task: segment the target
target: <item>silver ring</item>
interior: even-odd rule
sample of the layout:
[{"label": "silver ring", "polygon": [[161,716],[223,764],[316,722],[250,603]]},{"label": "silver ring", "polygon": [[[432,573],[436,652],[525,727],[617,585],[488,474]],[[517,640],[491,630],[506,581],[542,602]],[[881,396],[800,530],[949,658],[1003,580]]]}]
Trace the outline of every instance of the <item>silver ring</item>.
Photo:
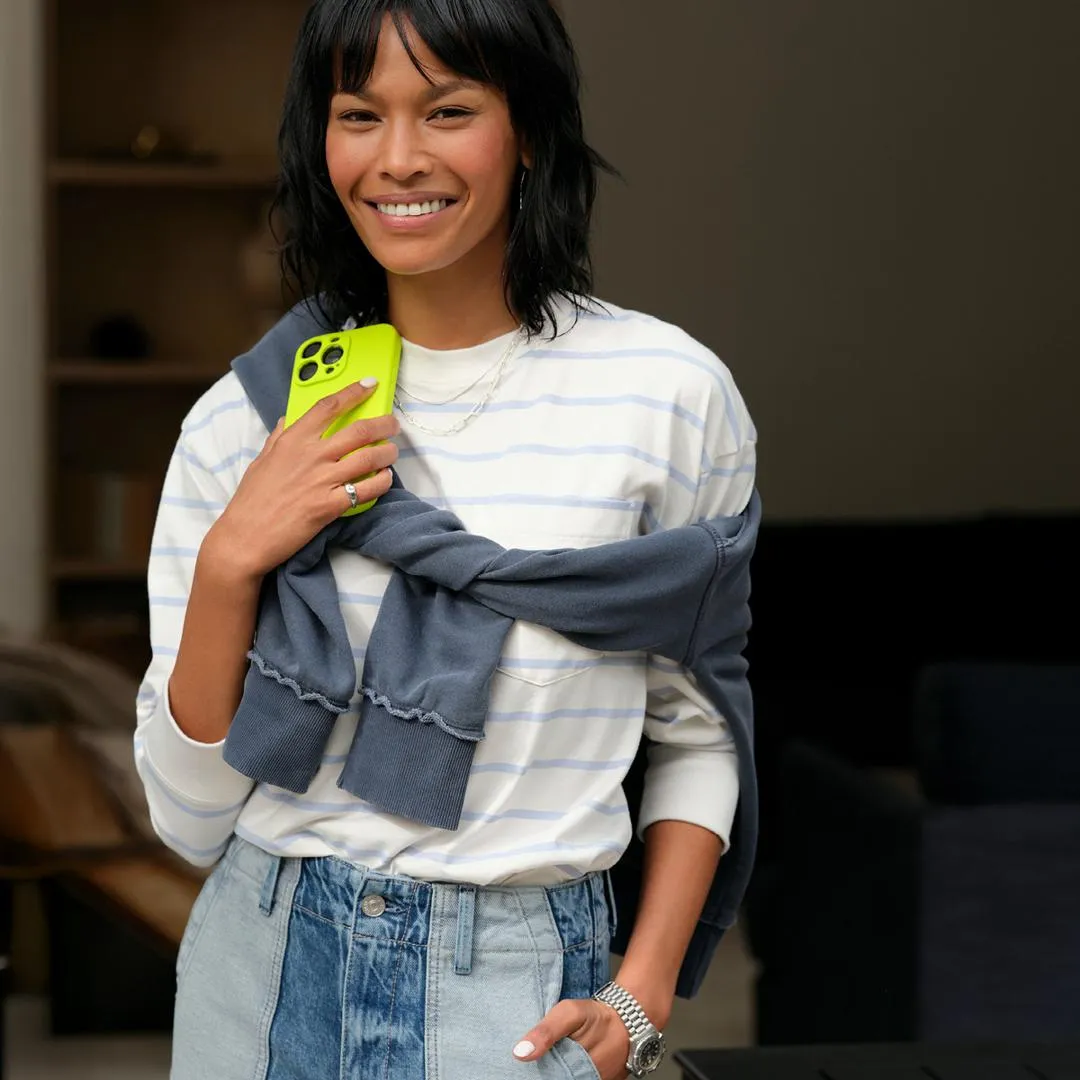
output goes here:
[{"label": "silver ring", "polygon": [[349,498],[352,509],[356,509],[360,503],[356,487],[352,482],[348,482],[343,485],[345,491]]}]

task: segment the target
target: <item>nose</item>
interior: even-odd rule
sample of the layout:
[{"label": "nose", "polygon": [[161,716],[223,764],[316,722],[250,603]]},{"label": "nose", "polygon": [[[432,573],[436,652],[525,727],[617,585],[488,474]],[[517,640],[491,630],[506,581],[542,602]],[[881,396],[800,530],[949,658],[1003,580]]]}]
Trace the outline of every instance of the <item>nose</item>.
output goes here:
[{"label": "nose", "polygon": [[381,150],[380,168],[384,175],[400,182],[429,173],[431,168],[430,156],[424,145],[423,133],[407,120],[393,120],[385,124]]}]

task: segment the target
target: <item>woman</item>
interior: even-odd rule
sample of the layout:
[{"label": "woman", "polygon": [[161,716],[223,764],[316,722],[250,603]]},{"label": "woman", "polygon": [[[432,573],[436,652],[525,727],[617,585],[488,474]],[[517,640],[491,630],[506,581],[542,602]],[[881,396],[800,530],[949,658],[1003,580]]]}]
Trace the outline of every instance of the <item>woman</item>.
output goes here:
[{"label": "woman", "polygon": [[[509,548],[584,547],[744,511],[753,490],[755,433],[728,371],[709,351],[669,324],[591,300],[587,237],[600,160],[583,141],[574,51],[549,0],[315,0],[300,32],[280,138],[286,266],[331,325],[388,320],[405,340],[394,416],[355,425],[332,457],[314,421],[268,432],[232,373],[199,400],[184,425],[162,497],[149,577],[154,655],[140,698],[136,751],[155,825],[164,841],[194,864],[215,867],[194,909],[179,955],[173,1078],[441,1077],[445,1080],[503,1078],[525,1068],[545,1076],[617,1078],[654,1069],[683,958],[732,827],[739,786],[729,729],[685,670],[643,654],[598,655],[532,623],[514,624],[492,687],[485,739],[477,747],[459,829],[442,831],[379,812],[336,785],[357,716],[341,716],[316,779],[304,795],[249,781],[224,764],[222,746],[241,697],[263,578],[351,506],[386,493],[394,465],[406,489]],[[646,842],[645,886],[614,996],[591,997],[607,982],[612,913],[605,877],[632,837],[622,783],[644,732],[652,742],[638,827]],[[330,556],[351,643],[361,661],[391,569],[341,549]],[[334,401],[342,413],[372,391],[359,383]],[[639,1006],[651,1024],[647,1041],[627,1030]]]}]

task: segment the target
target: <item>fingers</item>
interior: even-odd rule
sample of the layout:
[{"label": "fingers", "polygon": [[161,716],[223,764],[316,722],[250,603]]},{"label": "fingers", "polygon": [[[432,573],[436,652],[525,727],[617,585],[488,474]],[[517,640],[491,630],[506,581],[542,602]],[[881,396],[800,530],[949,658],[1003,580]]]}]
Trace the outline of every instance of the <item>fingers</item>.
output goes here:
[{"label": "fingers", "polygon": [[282,435],[285,430],[285,417],[281,417],[269,435],[263,447],[263,453],[273,448]]},{"label": "fingers", "polygon": [[588,1016],[588,1002],[576,1000],[565,1000],[558,1003],[536,1027],[526,1035],[513,1049],[513,1054],[519,1061],[536,1061],[549,1051],[562,1038],[571,1037],[585,1026]]},{"label": "fingers", "polygon": [[328,456],[339,460],[359,448],[396,436],[400,431],[400,424],[396,418],[391,415],[357,421],[325,440],[325,449]]},{"label": "fingers", "polygon": [[292,425],[292,429],[304,434],[316,434],[320,436],[338,416],[360,404],[371,396],[377,385],[377,380],[366,379],[345,387],[341,390],[320,400]]},{"label": "fingers", "polygon": [[397,462],[399,451],[394,443],[385,442],[363,447],[350,453],[339,461],[335,462],[331,467],[330,475],[333,482],[342,484],[381,470],[387,470]]},{"label": "fingers", "polygon": [[[387,493],[391,488],[393,479],[391,470],[387,468],[368,478],[352,480],[356,489],[358,504],[363,504],[379,498]],[[352,508],[352,503],[343,485],[338,488],[341,495],[342,504],[341,514]]]}]

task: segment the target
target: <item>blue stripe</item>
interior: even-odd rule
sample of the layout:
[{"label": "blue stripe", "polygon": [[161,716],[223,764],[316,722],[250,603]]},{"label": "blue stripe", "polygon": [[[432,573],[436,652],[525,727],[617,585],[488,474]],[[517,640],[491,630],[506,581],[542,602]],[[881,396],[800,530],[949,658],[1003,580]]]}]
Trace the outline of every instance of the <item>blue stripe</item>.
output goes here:
[{"label": "blue stripe", "polygon": [[594,772],[611,771],[629,767],[634,762],[632,758],[591,761],[573,759],[537,759],[526,765],[519,765],[512,763],[490,763],[474,765],[471,771],[473,774],[490,773],[504,773],[514,775],[524,775],[533,770],[564,769],[577,771]]},{"label": "blue stripe", "polygon": [[700,358],[677,350],[662,348],[642,347],[644,348],[595,351],[583,351],[548,349],[529,350],[523,358],[583,361],[591,360],[650,359],[670,359],[693,367],[710,375],[723,393],[726,418],[737,443],[742,443],[742,426],[732,398],[729,384],[722,370]]},{"label": "blue stripe", "polygon": [[197,558],[199,552],[199,548],[166,547],[160,546],[151,548],[150,555],[154,557],[185,558]]},{"label": "blue stripe", "polygon": [[511,722],[545,723],[557,719],[607,719],[634,720],[643,718],[642,709],[580,708],[565,708],[546,712],[516,711],[490,711],[486,720],[490,723]]},{"label": "blue stripe", "polygon": [[[257,792],[263,798],[298,810],[312,813],[373,816],[379,813],[378,809],[360,800],[340,801],[323,801],[308,799],[286,792],[260,785]],[[577,815],[578,809],[572,808],[568,810],[553,810],[513,809],[497,813],[473,812],[463,812],[460,820],[469,822],[490,823],[512,820],[552,822],[561,821]],[[612,807],[599,803],[592,802],[584,804],[585,808],[607,816],[619,815],[625,811],[625,807]],[[181,803],[176,804],[186,809]]]},{"label": "blue stripe", "polygon": [[754,475],[756,472],[756,462],[751,462],[735,467],[714,467],[709,470],[707,474],[709,478],[731,478],[740,475]]},{"label": "blue stripe", "polygon": [[506,669],[529,669],[570,670],[587,669],[595,667],[637,667],[641,662],[640,658],[633,655],[624,656],[598,657],[594,659],[570,660],[559,660],[522,658],[502,659],[498,667]]},{"label": "blue stripe", "polygon": [[[566,397],[558,395],[542,395],[523,401],[492,402],[485,409],[486,414],[508,411],[521,411],[531,409],[538,405],[550,405],[569,408],[585,407],[592,408],[617,405],[636,405],[680,418],[702,432],[706,429],[704,419],[675,403],[633,394],[596,397]],[[442,405],[409,404],[408,413],[440,413],[448,415],[469,412],[475,407],[475,403],[461,402]]]},{"label": "blue stripe", "polygon": [[581,843],[552,841],[481,854],[464,855],[418,851],[412,848],[406,848],[403,852],[424,860],[445,865],[473,864],[501,860],[515,859],[525,855],[540,854],[622,852],[625,845],[609,842]]},{"label": "blue stripe", "polygon": [[151,607],[163,607],[184,608],[188,601],[188,597],[177,597],[149,596],[149,603]]},{"label": "blue stripe", "polygon": [[206,849],[195,849],[176,836],[157,825],[156,830],[163,840],[171,847],[192,859],[218,858],[227,849],[231,836],[220,844],[214,847]]},{"label": "blue stripe", "polygon": [[322,801],[307,799],[288,792],[271,789],[261,784],[256,793],[273,802],[288,806],[305,812],[372,816],[379,813],[376,808],[358,799],[347,801]]},{"label": "blue stripe", "polygon": [[199,420],[193,421],[181,430],[184,435],[200,430],[211,424],[216,417],[228,412],[246,408],[249,404],[247,397],[239,399],[234,399],[217,406]]},{"label": "blue stripe", "polygon": [[155,656],[170,657],[176,657],[178,654],[178,648],[175,647],[152,644],[152,652]]},{"label": "blue stripe", "polygon": [[219,511],[224,510],[227,504],[221,501],[212,501],[191,499],[168,495],[163,495],[161,501],[162,505],[171,506],[184,509],[211,511]]},{"label": "blue stripe", "polygon": [[437,496],[426,496],[423,500],[433,506],[451,509],[462,506],[508,505],[598,509],[626,512],[641,512],[644,508],[644,502],[608,498],[594,498],[570,496],[549,496],[536,494],[514,493],[505,493],[491,496],[456,496],[452,498]]},{"label": "blue stripe", "polygon": [[197,455],[178,444],[176,451],[176,455],[203,472],[211,475],[215,475],[228,470],[237,464],[244,461],[251,461],[258,457],[259,451],[245,448],[233,454],[212,466],[207,466]]},{"label": "blue stripe", "polygon": [[[492,823],[508,820],[547,821],[560,821],[577,816],[579,808],[572,808],[562,811],[558,810],[548,811],[524,809],[510,810],[498,813],[470,812],[462,812],[461,821]],[[594,801],[582,804],[587,809],[606,816],[617,816],[626,812],[626,805],[613,807]]]},{"label": "blue stripe", "polygon": [[148,756],[143,756],[142,762],[146,767],[146,773],[160,792],[168,801],[190,817],[198,819],[207,820],[234,816],[246,805],[247,797],[229,808],[222,809],[206,810],[196,808],[176,796],[156,769]]},{"label": "blue stripe", "polygon": [[357,605],[380,606],[383,597],[372,594],[352,593],[346,592],[338,592],[338,599],[341,604]]},{"label": "blue stripe", "polygon": [[692,493],[696,493],[698,486],[696,482],[680,471],[670,462],[632,446],[613,444],[567,447],[539,444],[526,444],[512,446],[500,451],[473,453],[456,452],[439,447],[421,446],[402,449],[398,459],[436,457],[459,462],[476,463],[490,461],[500,461],[508,456],[525,455],[563,457],[606,456],[621,456],[633,458],[664,470],[671,479]]},{"label": "blue stripe", "polygon": [[619,314],[603,311],[588,310],[579,313],[580,318],[613,323],[630,322],[637,322],[658,323],[662,321],[653,316],[638,312],[630,311],[625,311]]}]

